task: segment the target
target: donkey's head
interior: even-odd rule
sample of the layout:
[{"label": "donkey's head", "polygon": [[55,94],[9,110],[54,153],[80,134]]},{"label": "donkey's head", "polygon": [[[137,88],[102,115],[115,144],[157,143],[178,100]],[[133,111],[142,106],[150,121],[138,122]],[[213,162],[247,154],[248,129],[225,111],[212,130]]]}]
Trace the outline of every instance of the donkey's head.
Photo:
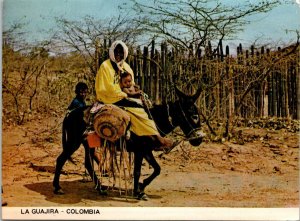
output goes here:
[{"label": "donkey's head", "polygon": [[200,145],[202,141],[203,135],[204,134],[200,132],[200,118],[198,110],[195,104],[196,101],[200,95],[201,91],[200,87],[194,95],[187,95],[181,91],[176,87],[175,86],[175,91],[178,98],[175,102],[172,109],[172,121],[174,125],[178,125],[184,133],[185,135],[188,139],[191,145],[196,146]]}]

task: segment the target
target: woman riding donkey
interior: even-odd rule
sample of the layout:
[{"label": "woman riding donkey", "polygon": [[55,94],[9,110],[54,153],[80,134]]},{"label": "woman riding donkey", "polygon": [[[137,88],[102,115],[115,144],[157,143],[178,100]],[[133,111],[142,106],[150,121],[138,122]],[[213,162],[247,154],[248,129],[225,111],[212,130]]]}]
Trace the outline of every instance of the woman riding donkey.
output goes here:
[{"label": "woman riding donkey", "polygon": [[178,142],[174,142],[170,139],[163,137],[161,137],[156,126],[154,121],[150,119],[148,115],[143,107],[140,103],[128,99],[129,95],[122,91],[120,84],[121,75],[125,72],[130,73],[132,80],[131,84],[135,84],[133,79],[134,79],[133,71],[130,67],[125,61],[128,55],[128,49],[124,42],[119,40],[114,42],[113,42],[109,50],[109,59],[108,59],[102,63],[96,77],[95,86],[96,96],[97,100],[105,104],[113,104],[119,106],[123,108],[129,113],[131,121],[130,131],[132,131],[135,135],[140,136],[148,136],[157,142],[158,147],[155,147],[154,150],[160,151],[164,151],[169,152],[168,150],[172,148],[178,144]]}]

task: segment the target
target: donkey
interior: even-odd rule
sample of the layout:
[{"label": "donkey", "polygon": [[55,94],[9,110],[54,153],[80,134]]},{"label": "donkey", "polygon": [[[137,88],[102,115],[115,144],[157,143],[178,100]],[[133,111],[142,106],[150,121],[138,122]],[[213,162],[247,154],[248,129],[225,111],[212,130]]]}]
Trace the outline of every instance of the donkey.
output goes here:
[{"label": "donkey", "polygon": [[[175,91],[178,98],[175,102],[169,102],[165,104],[155,105],[149,111],[150,117],[154,120],[161,135],[164,136],[170,133],[178,126],[180,127],[184,134],[185,139],[187,139],[191,145],[198,146],[202,143],[203,134],[199,133],[200,125],[200,117],[195,102],[200,95],[201,91],[199,88],[194,95],[187,95],[182,92],[175,86]],[[101,188],[100,183],[93,169],[92,164],[93,149],[89,148],[88,144],[83,135],[87,125],[85,123],[83,119],[83,114],[84,108],[79,108],[70,113],[63,129],[68,134],[67,141],[64,146],[63,151],[57,159],[55,174],[53,182],[54,189],[54,193],[59,194],[64,194],[59,184],[59,177],[63,166],[67,160],[79,147],[82,142],[85,149],[85,166],[95,183],[96,187],[100,194],[105,193]],[[158,144],[149,137],[147,136],[138,136],[132,133],[130,139],[126,142],[127,150],[134,152],[134,170],[133,174],[134,178],[134,194],[139,199],[144,199],[147,197],[143,190],[160,174],[161,169],[154,156],[152,151]],[[142,163],[144,158],[154,170],[152,174],[140,183],[139,180],[140,179]]]}]

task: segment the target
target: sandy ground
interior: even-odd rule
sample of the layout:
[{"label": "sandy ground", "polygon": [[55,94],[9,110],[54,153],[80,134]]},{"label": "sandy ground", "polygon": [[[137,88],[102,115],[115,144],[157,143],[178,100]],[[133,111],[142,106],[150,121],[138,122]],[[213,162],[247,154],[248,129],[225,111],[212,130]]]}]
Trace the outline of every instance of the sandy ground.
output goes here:
[{"label": "sandy ground", "polygon": [[[61,151],[60,136],[58,132],[45,136],[47,130],[40,127],[45,122],[38,121],[19,127],[7,126],[2,129],[2,176],[3,200],[7,202],[7,207],[31,207],[38,206],[47,207],[76,206],[116,207],[246,207],[282,208],[299,207],[299,138],[297,134],[284,131],[286,130],[270,131],[263,129],[242,128],[243,135],[256,138],[242,145],[229,142],[221,143],[203,143],[198,147],[192,147],[186,143],[179,145],[169,155],[161,155],[158,151],[155,154],[162,169],[161,173],[146,190],[149,197],[148,201],[138,200],[119,192],[119,188],[111,189],[108,196],[101,196],[93,189],[94,185],[85,174],[83,162],[83,146],[73,156],[76,166],[68,161],[64,168],[64,173],[61,177],[61,185],[65,191],[65,195],[54,195],[52,185],[56,158]],[[142,171],[142,179],[151,173],[151,168],[145,162]]]}]

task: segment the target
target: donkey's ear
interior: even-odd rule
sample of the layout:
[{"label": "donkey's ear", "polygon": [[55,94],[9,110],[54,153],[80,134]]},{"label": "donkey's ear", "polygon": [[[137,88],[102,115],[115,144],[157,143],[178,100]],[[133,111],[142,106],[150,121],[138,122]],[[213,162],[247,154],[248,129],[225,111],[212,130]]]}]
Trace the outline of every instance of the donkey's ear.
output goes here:
[{"label": "donkey's ear", "polygon": [[178,95],[179,99],[186,99],[188,96],[182,92],[182,91],[177,88],[177,86],[173,86],[175,87],[175,93]]},{"label": "donkey's ear", "polygon": [[196,101],[200,95],[202,91],[201,87],[199,87],[194,95],[192,95],[192,99],[195,103]]}]

